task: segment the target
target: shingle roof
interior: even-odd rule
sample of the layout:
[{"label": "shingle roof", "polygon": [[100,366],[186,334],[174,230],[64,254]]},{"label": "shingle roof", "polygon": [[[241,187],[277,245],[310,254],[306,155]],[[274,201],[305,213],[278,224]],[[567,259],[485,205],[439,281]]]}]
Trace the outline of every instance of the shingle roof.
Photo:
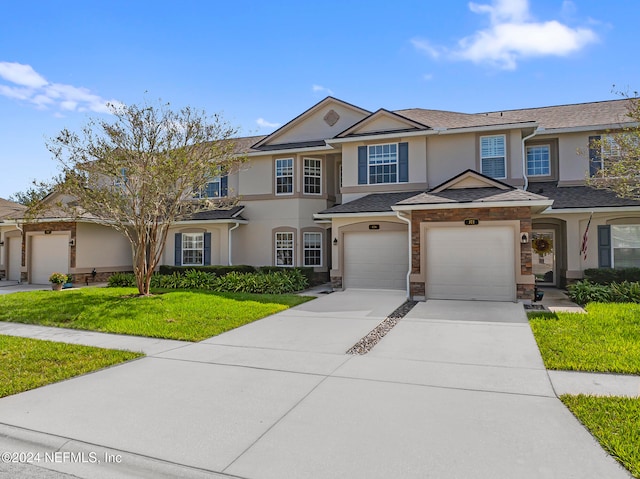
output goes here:
[{"label": "shingle roof", "polygon": [[238,214],[244,210],[244,206],[234,206],[234,207],[222,209],[216,209],[198,212],[189,217],[187,221],[208,220],[226,220],[230,219],[245,220]]},{"label": "shingle roof", "polygon": [[448,203],[489,202],[521,201],[542,200],[548,199],[544,196],[514,188],[508,190],[492,187],[485,188],[470,188],[450,189],[439,192],[431,193],[425,192],[399,202],[399,205],[433,204]]},{"label": "shingle roof", "polygon": [[630,99],[615,100],[534,108],[481,113],[489,117],[504,120],[528,119],[536,121],[541,126],[547,129],[590,126],[618,124],[633,121],[627,116]]},{"label": "shingle roof", "polygon": [[23,205],[0,198],[0,220],[5,219],[15,219],[23,217],[24,213],[27,208]]},{"label": "shingle roof", "polygon": [[322,211],[318,214],[340,214],[357,213],[380,212],[392,212],[391,206],[397,203],[422,192],[420,191],[409,191],[411,192],[380,193],[370,194],[350,202],[335,206],[331,208]]},{"label": "shingle roof", "polygon": [[617,197],[611,190],[598,189],[588,186],[558,187],[555,182],[543,182],[539,183],[530,183],[529,190],[537,194],[543,195],[554,201],[552,209],[577,208],[618,207],[627,206],[640,206],[640,201]]},{"label": "shingle roof", "polygon": [[510,123],[524,123],[534,121],[532,118],[516,119],[509,119],[481,114],[471,114],[437,110],[413,108],[404,110],[395,111],[396,114],[417,122],[427,125],[432,129],[443,128],[449,129],[456,128],[462,128],[499,125]]}]

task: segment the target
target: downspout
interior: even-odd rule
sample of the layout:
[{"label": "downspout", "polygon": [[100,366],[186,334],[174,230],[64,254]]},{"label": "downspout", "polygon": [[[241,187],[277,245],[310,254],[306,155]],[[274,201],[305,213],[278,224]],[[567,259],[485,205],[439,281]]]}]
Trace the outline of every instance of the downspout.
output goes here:
[{"label": "downspout", "polygon": [[236,221],[235,226],[234,226],[228,230],[228,263],[230,267],[232,264],[232,231],[239,227],[240,223]]},{"label": "downspout", "polygon": [[525,192],[528,188],[528,178],[526,172],[526,149],[525,142],[530,139],[537,135],[539,131],[544,130],[544,128],[537,127],[533,132],[533,133],[527,136],[522,139],[522,162],[523,172],[524,184],[523,189]]},{"label": "downspout", "polygon": [[401,215],[401,211],[396,211],[396,214],[399,219],[407,223],[408,227],[408,269],[406,277],[406,294],[407,300],[411,300],[410,287],[410,277],[412,269],[412,243],[411,239],[412,237],[411,224],[411,220]]}]

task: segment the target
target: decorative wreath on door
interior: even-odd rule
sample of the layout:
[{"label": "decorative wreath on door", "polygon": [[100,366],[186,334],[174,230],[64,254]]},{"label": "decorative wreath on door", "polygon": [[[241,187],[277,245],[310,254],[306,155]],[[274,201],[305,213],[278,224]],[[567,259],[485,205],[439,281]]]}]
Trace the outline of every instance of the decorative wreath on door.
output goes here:
[{"label": "decorative wreath on door", "polygon": [[551,252],[553,246],[551,240],[543,238],[537,238],[532,241],[532,246],[534,251],[539,254],[543,255]]}]

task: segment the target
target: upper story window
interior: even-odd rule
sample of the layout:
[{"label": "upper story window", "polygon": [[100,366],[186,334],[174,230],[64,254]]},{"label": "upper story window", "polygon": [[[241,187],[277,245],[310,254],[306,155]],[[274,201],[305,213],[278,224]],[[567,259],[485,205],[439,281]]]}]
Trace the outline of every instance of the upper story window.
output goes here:
[{"label": "upper story window", "polygon": [[128,181],[127,174],[127,168],[120,168],[120,169],[117,175],[114,179],[113,181],[113,185],[117,188],[124,188]]},{"label": "upper story window", "polygon": [[528,146],[526,150],[527,168],[527,176],[550,176],[551,172],[550,161],[550,145],[537,145],[535,146]]},{"label": "upper story window", "polygon": [[394,183],[398,183],[398,151],[397,144],[385,144],[383,145],[372,145],[368,146],[368,160],[369,184]]},{"label": "upper story window", "polygon": [[616,138],[610,135],[603,135],[601,139],[601,158],[613,158],[621,156],[621,150],[620,146],[616,140]]},{"label": "upper story window", "polygon": [[182,265],[204,265],[204,233],[182,233]]},{"label": "upper story window", "polygon": [[287,158],[285,159],[276,159],[276,195],[286,195],[293,194],[293,158]]},{"label": "upper story window", "polygon": [[227,196],[227,177],[225,176],[223,177],[215,177],[210,180],[202,189],[194,194],[194,198],[218,198]]},{"label": "upper story window", "polygon": [[294,266],[294,232],[277,232],[275,235],[275,260],[276,266]]},{"label": "upper story window", "polygon": [[409,181],[409,150],[407,142],[375,145],[358,146],[358,185],[375,184],[384,184],[405,183]]},{"label": "upper story window", "polygon": [[304,254],[304,266],[322,266],[322,233],[318,232],[306,232],[303,234]]},{"label": "upper story window", "polygon": [[317,195],[321,194],[322,171],[320,159],[304,158],[304,194],[313,194]]},{"label": "upper story window", "polygon": [[492,136],[484,136],[480,137],[480,151],[481,173],[487,176],[498,179],[501,178],[506,178],[506,135],[494,135]]}]

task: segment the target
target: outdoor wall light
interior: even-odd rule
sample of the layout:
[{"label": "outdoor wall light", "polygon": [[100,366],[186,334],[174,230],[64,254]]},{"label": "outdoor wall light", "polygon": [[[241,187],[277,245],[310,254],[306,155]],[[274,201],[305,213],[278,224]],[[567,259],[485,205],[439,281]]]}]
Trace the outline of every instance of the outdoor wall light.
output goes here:
[{"label": "outdoor wall light", "polygon": [[75,247],[75,239],[71,239],[69,242],[69,245],[73,247],[74,245]]},{"label": "outdoor wall light", "polygon": [[0,246],[4,246],[4,241],[0,241]]},{"label": "outdoor wall light", "polygon": [[338,243],[338,239],[336,238],[334,238],[333,243],[333,244],[335,247]]}]

